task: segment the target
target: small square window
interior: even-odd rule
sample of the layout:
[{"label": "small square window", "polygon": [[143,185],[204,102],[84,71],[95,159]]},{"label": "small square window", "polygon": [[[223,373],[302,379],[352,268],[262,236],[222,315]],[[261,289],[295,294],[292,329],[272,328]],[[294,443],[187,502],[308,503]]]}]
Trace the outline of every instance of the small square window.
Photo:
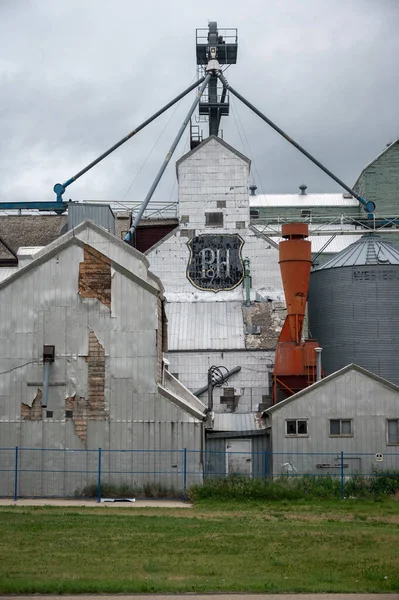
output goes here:
[{"label": "small square window", "polygon": [[224,200],[222,200],[217,201],[216,206],[217,204],[217,208],[226,208],[226,201]]},{"label": "small square window", "polygon": [[71,410],[66,410],[65,413],[65,418],[70,419],[74,418],[73,417],[73,411]]},{"label": "small square window", "polygon": [[389,419],[387,422],[387,440],[388,444],[399,444],[399,419]]},{"label": "small square window", "polygon": [[306,436],[308,434],[307,425],[307,420],[299,419],[293,420],[286,420],[286,434],[295,436],[300,435]]},{"label": "small square window", "polygon": [[53,411],[51,410],[47,410],[46,413],[46,418],[53,418]]},{"label": "small square window", "polygon": [[352,436],[352,419],[330,419],[330,436]]},{"label": "small square window", "polygon": [[259,210],[257,209],[250,209],[250,218],[253,219],[258,219],[259,217]]},{"label": "small square window", "polygon": [[206,226],[219,227],[223,227],[223,213],[219,212],[211,212],[209,213],[205,213],[206,223],[205,221]]}]

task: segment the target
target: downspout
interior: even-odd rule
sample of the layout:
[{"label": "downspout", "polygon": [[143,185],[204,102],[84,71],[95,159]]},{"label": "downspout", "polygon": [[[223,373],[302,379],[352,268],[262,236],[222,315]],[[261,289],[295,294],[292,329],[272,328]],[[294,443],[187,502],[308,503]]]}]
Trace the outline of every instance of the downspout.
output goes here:
[{"label": "downspout", "polygon": [[251,284],[250,265],[250,261],[247,257],[244,260],[244,276],[245,298],[245,306],[250,306],[250,290]]},{"label": "downspout", "polygon": [[321,354],[323,349],[321,347],[317,347],[316,349],[315,347],[316,357],[316,381],[320,381],[322,378],[322,371]]}]

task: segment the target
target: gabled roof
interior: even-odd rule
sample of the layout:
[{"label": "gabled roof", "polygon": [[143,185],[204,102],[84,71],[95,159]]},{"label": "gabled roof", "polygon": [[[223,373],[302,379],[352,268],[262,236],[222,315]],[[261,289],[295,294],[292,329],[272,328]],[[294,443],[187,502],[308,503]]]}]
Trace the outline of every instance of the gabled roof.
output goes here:
[{"label": "gabled roof", "polygon": [[[74,244],[82,245],[86,244],[90,245],[90,241],[85,241],[83,235],[86,231],[90,231],[94,232],[104,239],[105,242],[110,242],[119,250],[128,255],[128,259],[125,264],[120,263],[114,258],[110,256],[113,266],[118,264],[125,274],[136,281],[141,283],[142,286],[153,291],[159,290],[162,294],[164,290],[161,280],[149,270],[149,262],[145,256],[134,248],[126,243],[120,240],[103,228],[90,221],[85,221],[79,225],[54,241],[35,254],[33,260],[23,267],[19,269],[9,277],[0,283],[0,290],[7,286],[28,272],[51,258],[69,245]],[[133,271],[133,265],[132,258],[142,263],[146,270],[147,276],[147,280]]]},{"label": "gabled roof", "polygon": [[178,168],[182,162],[193,155],[201,149],[212,140],[217,142],[245,162],[250,166],[251,164],[251,160],[226,142],[221,138],[212,134],[197,146],[186,154],[181,157],[176,163],[176,172],[178,177]]},{"label": "gabled roof", "polygon": [[379,154],[370,162],[363,168],[361,172],[353,186],[353,190],[354,189],[364,172],[375,163],[384,155],[390,151],[395,145],[399,143],[399,138],[390,144]]},{"label": "gabled roof", "polygon": [[321,380],[313,384],[290,397],[265,410],[262,415],[266,415],[275,412],[290,403],[293,402],[309,393],[326,385],[333,380],[338,378],[350,371],[355,371],[394,391],[399,393],[399,386],[398,386],[358,365],[352,363],[335,372]]}]

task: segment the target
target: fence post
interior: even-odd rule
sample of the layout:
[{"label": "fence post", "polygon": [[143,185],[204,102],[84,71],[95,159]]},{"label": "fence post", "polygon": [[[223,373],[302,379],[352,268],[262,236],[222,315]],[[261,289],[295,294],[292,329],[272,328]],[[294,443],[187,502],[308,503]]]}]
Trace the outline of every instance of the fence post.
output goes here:
[{"label": "fence post", "polygon": [[183,450],[183,493],[184,501],[186,501],[187,497],[186,491],[187,487],[187,450],[185,447]]},{"label": "fence post", "polygon": [[15,459],[14,480],[14,501],[17,501],[18,497],[18,465],[19,447],[15,445]]},{"label": "fence post", "polygon": [[263,477],[266,479],[268,475],[268,452],[269,451],[265,450],[263,452]]},{"label": "fence post", "polygon": [[100,503],[101,501],[101,466],[102,450],[100,447],[98,450],[98,472],[97,491],[97,502]]},{"label": "fence post", "polygon": [[340,472],[341,470],[341,499],[344,499],[345,497],[345,491],[344,472],[344,453],[342,450],[340,454],[341,461],[340,468],[341,466]]}]

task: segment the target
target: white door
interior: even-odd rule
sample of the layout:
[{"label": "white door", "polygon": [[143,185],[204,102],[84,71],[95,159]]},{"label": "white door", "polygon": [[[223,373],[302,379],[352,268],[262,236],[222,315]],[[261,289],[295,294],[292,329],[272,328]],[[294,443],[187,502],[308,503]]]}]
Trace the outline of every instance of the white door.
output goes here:
[{"label": "white door", "polygon": [[237,474],[249,477],[252,475],[252,440],[248,439],[231,439],[226,441],[226,474],[229,475]]}]

